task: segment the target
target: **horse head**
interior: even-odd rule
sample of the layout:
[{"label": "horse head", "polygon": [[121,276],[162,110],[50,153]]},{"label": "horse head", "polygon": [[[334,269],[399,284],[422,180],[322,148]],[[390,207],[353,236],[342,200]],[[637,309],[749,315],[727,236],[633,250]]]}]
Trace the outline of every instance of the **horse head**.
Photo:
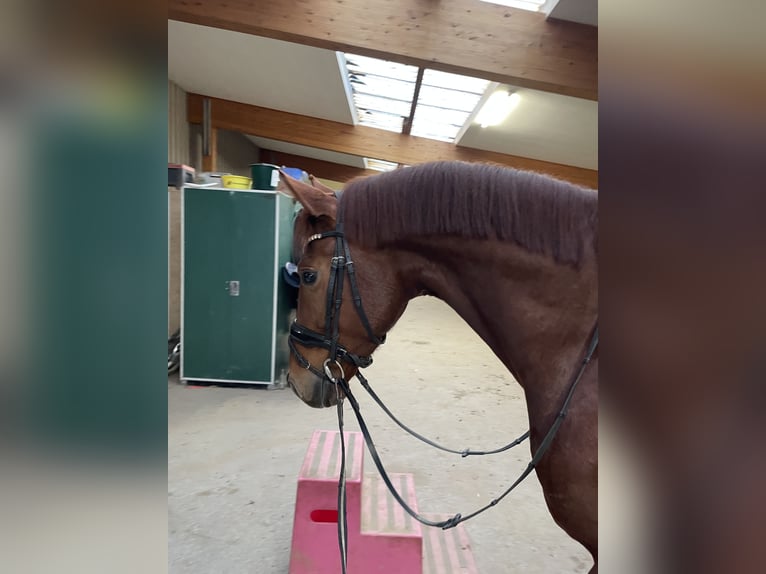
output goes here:
[{"label": "horse head", "polygon": [[[340,376],[348,380],[362,367],[371,362],[370,355],[384,338],[374,335],[385,333],[403,311],[406,302],[395,297],[394,283],[384,253],[344,243],[342,258],[338,259],[340,243],[348,241],[338,226],[339,200],[332,190],[311,176],[311,185],[282,173],[278,191],[297,200],[303,207],[294,220],[293,249],[300,282],[296,320],[291,329],[290,343],[292,352],[287,380],[294,392],[308,405],[319,408],[336,405],[339,391],[332,381]],[[363,311],[354,304],[355,295],[364,301]],[[338,292],[341,303],[337,306]],[[402,309],[392,311],[396,305]]]}]

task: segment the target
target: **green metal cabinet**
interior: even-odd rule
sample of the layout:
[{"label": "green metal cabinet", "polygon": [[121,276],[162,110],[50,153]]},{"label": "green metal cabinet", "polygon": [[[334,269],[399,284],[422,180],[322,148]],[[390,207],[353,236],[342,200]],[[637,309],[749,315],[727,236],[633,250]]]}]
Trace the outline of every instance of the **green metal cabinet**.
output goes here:
[{"label": "green metal cabinet", "polygon": [[283,385],[289,357],[287,338],[291,311],[289,287],[282,281],[281,268],[290,259],[294,202],[274,191],[184,187],[182,199],[182,229],[181,356],[180,379],[186,380],[275,385]]}]

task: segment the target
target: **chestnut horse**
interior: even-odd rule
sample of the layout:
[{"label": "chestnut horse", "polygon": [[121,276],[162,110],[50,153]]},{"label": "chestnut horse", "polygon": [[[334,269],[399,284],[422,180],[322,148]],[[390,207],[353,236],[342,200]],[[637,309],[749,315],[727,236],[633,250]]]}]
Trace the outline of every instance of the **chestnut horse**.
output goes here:
[{"label": "chestnut horse", "polygon": [[[358,360],[342,363],[347,381],[356,373],[359,357],[369,356],[406,309],[408,301],[420,295],[434,295],[449,304],[489,346],[524,389],[530,425],[530,445],[535,453],[554,422],[597,323],[597,193],[546,176],[491,165],[456,162],[433,162],[351,181],[338,197],[312,179],[313,186],[284,176],[281,188],[302,204],[294,226],[294,250],[300,277],[297,323],[314,332],[324,332],[330,302],[327,293],[333,256],[337,256],[333,232],[342,213],[343,235],[353,259],[358,290],[369,325],[355,309],[350,282],[346,274],[336,331],[340,345]],[[556,523],[591,552],[597,572],[597,445],[598,357],[595,353],[573,395],[563,424],[535,469],[550,512]],[[305,344],[294,338],[288,381],[297,396],[314,408],[337,404],[336,388],[320,375],[329,350]]]}]

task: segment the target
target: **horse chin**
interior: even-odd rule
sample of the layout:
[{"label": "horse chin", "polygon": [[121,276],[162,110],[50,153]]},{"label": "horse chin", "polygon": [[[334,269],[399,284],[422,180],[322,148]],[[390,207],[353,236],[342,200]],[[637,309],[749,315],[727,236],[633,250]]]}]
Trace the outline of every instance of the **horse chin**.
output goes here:
[{"label": "horse chin", "polygon": [[312,380],[307,380],[298,381],[294,379],[288,374],[287,380],[288,384],[295,394],[306,404],[314,408],[325,408],[337,405],[338,399],[335,388],[331,385],[324,383],[322,379],[312,373],[307,372],[303,374],[303,378],[310,377]]}]

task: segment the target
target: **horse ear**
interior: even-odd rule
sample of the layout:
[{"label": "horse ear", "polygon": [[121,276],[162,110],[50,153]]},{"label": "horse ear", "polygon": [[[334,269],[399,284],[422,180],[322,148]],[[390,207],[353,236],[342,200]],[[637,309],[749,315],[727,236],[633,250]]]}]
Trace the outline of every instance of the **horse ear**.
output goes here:
[{"label": "horse ear", "polygon": [[280,170],[280,183],[277,188],[278,191],[295,199],[312,215],[316,217],[323,216],[327,216],[334,220],[336,215],[337,207],[337,201],[334,195],[328,195],[321,190],[289,176],[284,171]]},{"label": "horse ear", "polygon": [[288,176],[280,170],[280,178],[276,187],[276,191],[281,194],[292,199],[296,199],[295,195],[292,190],[290,186],[286,183]]},{"label": "horse ear", "polygon": [[309,174],[309,179],[313,187],[320,190],[325,194],[334,195],[335,191],[329,187],[325,185],[317,178],[313,175]]}]

